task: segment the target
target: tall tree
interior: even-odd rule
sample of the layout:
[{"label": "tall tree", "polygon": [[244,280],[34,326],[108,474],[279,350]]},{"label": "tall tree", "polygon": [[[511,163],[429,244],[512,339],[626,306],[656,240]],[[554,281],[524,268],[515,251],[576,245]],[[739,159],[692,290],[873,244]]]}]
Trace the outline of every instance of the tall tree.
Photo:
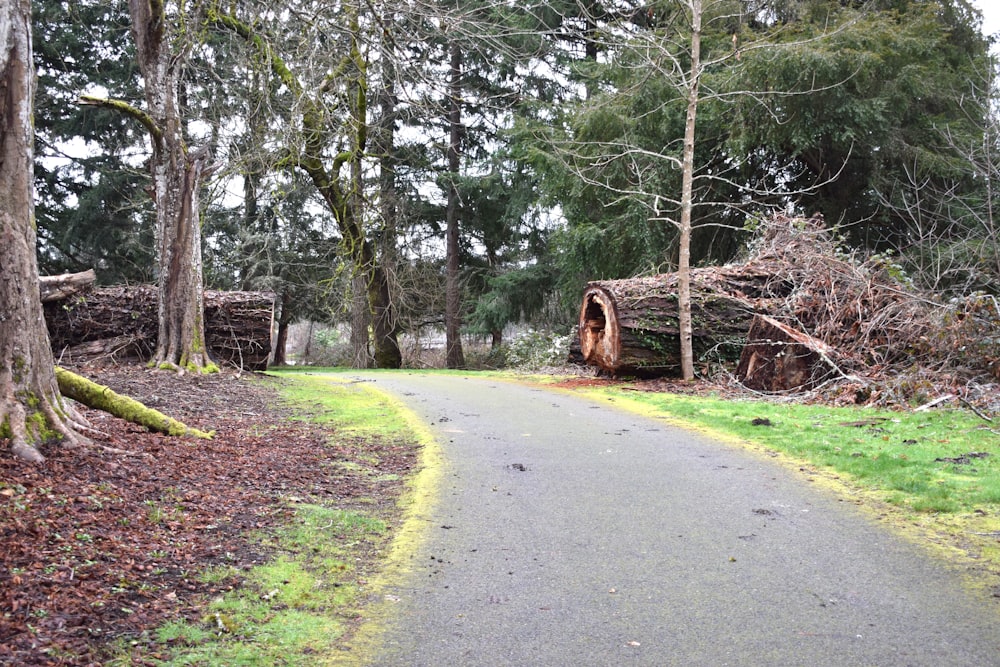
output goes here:
[{"label": "tall tree", "polygon": [[448,368],[461,368],[465,366],[461,337],[461,286],[460,282],[459,231],[461,202],[459,198],[458,180],[461,164],[461,151],[464,132],[461,109],[463,68],[462,46],[458,41],[452,41],[447,48],[449,54],[448,85],[448,113],[447,182],[446,260],[446,311],[445,315],[446,337],[446,364]]},{"label": "tall tree", "polygon": [[146,152],[143,127],[111,109],[83,109],[75,103],[81,93],[98,85],[116,99],[139,99],[142,95],[126,3],[82,0],[68,4],[54,0],[36,0],[33,5],[33,46],[38,83],[35,106],[36,153],[35,169],[40,271],[42,275],[96,269],[99,281],[108,284],[155,282],[154,214],[151,199],[144,193],[149,183],[148,173],[131,157]]},{"label": "tall tree", "polygon": [[32,63],[31,9],[29,0],[0,2],[0,176],[0,339],[0,436],[9,440],[15,457],[34,462],[43,461],[37,446],[49,440],[60,439],[71,445],[82,440],[78,432],[79,418],[72,407],[64,401],[58,389],[54,371],[54,362],[39,298],[33,195],[33,122],[34,71]]},{"label": "tall tree", "polygon": [[[591,70],[597,78],[575,102],[554,107],[537,135],[549,137],[556,149],[547,157],[547,187],[569,220],[557,243],[566,276],[623,277],[668,266],[687,264],[733,257],[746,222],[766,207],[823,212],[834,224],[848,220],[853,238],[885,239],[884,213],[876,207],[877,182],[915,156],[941,154],[942,142],[927,130],[932,124],[960,122],[955,82],[984,51],[960,28],[964,20],[920,2],[866,3],[681,0],[650,3],[642,21],[610,22],[603,28],[605,50]],[[956,34],[966,35],[960,47]]]},{"label": "tall tree", "polygon": [[1000,193],[996,190],[1000,182],[1000,80],[996,58],[991,58],[983,67],[980,76],[970,78],[965,94],[960,96],[959,103],[967,115],[968,123],[950,123],[939,128],[943,148],[935,155],[913,160],[891,179],[880,184],[878,191],[882,205],[902,222],[896,234],[898,257],[894,258],[914,283],[942,297],[959,297],[978,292],[1000,294]]},{"label": "tall tree", "polygon": [[186,46],[179,35],[180,27],[186,22],[185,3],[179,3],[176,16],[169,17],[164,0],[128,0],[139,68],[143,77],[147,111],[140,110],[122,101],[86,96],[81,99],[82,103],[119,109],[142,123],[150,135],[152,153],[149,163],[156,214],[156,236],[158,260],[158,306],[159,328],[157,346],[152,363],[157,366],[202,373],[218,371],[208,354],[204,331],[203,273],[200,186],[210,170],[208,149],[187,146],[179,93]]},{"label": "tall tree", "polygon": [[[217,370],[208,355],[204,331],[203,272],[199,190],[208,168],[209,154],[205,149],[190,149],[185,142],[179,95],[183,48],[169,24],[164,0],[128,0],[140,71],[143,76],[146,101],[153,124],[149,127],[154,150],[150,163],[157,219],[159,307],[159,335],[153,363],[200,372]],[[179,21],[185,21],[181,2]]]},{"label": "tall tree", "polygon": [[[309,54],[293,53],[294,43],[286,43],[290,53],[284,55],[278,50],[283,44],[272,43],[273,37],[252,19],[245,20],[214,5],[208,10],[209,23],[242,39],[271,72],[275,87],[285,87],[293,98],[284,112],[292,132],[279,139],[283,142],[283,157],[274,165],[298,168],[309,177],[338,225],[346,253],[351,259],[359,284],[363,286],[370,312],[375,365],[386,368],[400,367],[402,360],[397,335],[389,274],[380,263],[376,246],[369,234],[359,186],[358,167],[365,154],[368,133],[367,102],[363,97],[367,88],[367,55],[359,38],[358,3],[348,3],[341,13],[330,12],[300,27],[309,37],[329,45],[335,56],[324,50],[321,62],[316,62],[313,43],[304,44]],[[258,8],[265,16],[270,9]]]}]

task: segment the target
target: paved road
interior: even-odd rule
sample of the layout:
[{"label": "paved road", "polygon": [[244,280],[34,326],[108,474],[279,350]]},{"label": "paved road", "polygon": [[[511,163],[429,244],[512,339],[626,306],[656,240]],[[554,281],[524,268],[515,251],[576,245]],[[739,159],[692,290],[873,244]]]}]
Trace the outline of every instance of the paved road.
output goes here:
[{"label": "paved road", "polygon": [[924,666],[1000,666],[1000,601],[977,598],[964,590],[956,574],[864,517],[856,508],[766,460],[659,423],[572,396],[505,382],[400,373],[365,375],[378,388],[399,396],[430,423],[444,447],[446,461],[439,501],[427,523],[430,536],[415,555],[412,575],[386,591],[397,603],[372,665],[418,667],[683,665]]}]

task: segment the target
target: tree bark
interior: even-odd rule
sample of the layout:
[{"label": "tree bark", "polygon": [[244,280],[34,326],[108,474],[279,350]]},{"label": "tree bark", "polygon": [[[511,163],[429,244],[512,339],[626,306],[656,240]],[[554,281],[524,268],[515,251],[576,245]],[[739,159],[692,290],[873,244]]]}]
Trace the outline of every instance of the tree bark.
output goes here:
[{"label": "tree bark", "polygon": [[459,230],[460,204],[457,180],[460,172],[460,159],[463,129],[461,119],[462,72],[463,64],[461,47],[457,41],[450,44],[450,56],[448,113],[449,141],[447,152],[448,174],[446,224],[446,305],[445,313],[446,345],[446,367],[453,369],[463,368],[465,363],[461,339],[461,295],[459,253]]},{"label": "tree bark", "polygon": [[280,311],[275,319],[274,317],[276,330],[273,343],[272,342],[269,363],[276,366],[282,366],[286,364],[287,340],[291,321],[290,308],[289,304],[290,298],[289,292],[286,288],[283,292],[280,301]]},{"label": "tree bark", "polygon": [[199,187],[208,170],[208,153],[203,150],[189,150],[185,143],[178,94],[178,71],[180,59],[172,51],[163,0],[129,0],[133,36],[136,43],[139,67],[143,77],[148,113],[158,132],[152,132],[153,151],[150,163],[157,220],[159,307],[158,311],[159,333],[153,361],[154,365],[198,372],[212,372],[218,370],[208,354],[204,330],[202,259]]},{"label": "tree bark", "polygon": [[363,275],[356,274],[352,277],[351,286],[350,338],[351,358],[351,367],[361,369],[369,368],[375,363],[370,350],[372,317],[371,314],[371,304],[368,293],[367,282]]},{"label": "tree bark", "polygon": [[69,445],[85,441],[77,429],[84,424],[72,407],[64,401],[57,387],[53,359],[40,303],[33,201],[33,129],[34,73],[32,60],[30,0],[14,0],[0,4],[0,162],[0,274],[0,437],[9,441],[13,456],[32,463],[45,460],[37,448],[44,442],[58,439]]}]

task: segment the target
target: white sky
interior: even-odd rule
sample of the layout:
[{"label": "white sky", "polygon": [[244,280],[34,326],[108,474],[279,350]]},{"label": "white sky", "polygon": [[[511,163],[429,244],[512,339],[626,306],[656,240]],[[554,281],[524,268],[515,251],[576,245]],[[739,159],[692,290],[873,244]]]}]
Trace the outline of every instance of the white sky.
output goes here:
[{"label": "white sky", "polygon": [[973,0],[973,4],[981,10],[984,19],[983,28],[984,33],[988,35],[1000,31],[1000,0]]}]

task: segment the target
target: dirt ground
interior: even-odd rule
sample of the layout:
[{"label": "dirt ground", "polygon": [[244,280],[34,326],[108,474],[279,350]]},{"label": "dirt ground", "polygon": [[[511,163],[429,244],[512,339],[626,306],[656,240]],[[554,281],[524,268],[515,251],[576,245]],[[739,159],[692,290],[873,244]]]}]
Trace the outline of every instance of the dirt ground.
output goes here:
[{"label": "dirt ground", "polygon": [[[378,472],[404,476],[416,462],[413,447],[336,436],[313,425],[289,421],[272,387],[252,376],[227,373],[199,378],[132,366],[72,369],[196,427],[217,432],[211,441],[170,438],[80,406],[93,427],[104,433],[92,446],[70,450],[51,447],[42,450],[48,461],[38,467],[12,460],[7,442],[0,440],[0,665],[100,665],[109,646],[121,640],[144,642],[146,633],[171,617],[196,617],[203,600],[239,583],[233,579],[211,584],[198,581],[196,571],[217,563],[247,570],[268,556],[246,538],[249,531],[267,530],[287,520],[289,495],[349,507],[360,498],[374,499],[390,513],[402,488],[400,483],[388,487],[363,471],[372,459],[381,461]],[[332,461],[364,461],[366,466],[333,466]]]}]

